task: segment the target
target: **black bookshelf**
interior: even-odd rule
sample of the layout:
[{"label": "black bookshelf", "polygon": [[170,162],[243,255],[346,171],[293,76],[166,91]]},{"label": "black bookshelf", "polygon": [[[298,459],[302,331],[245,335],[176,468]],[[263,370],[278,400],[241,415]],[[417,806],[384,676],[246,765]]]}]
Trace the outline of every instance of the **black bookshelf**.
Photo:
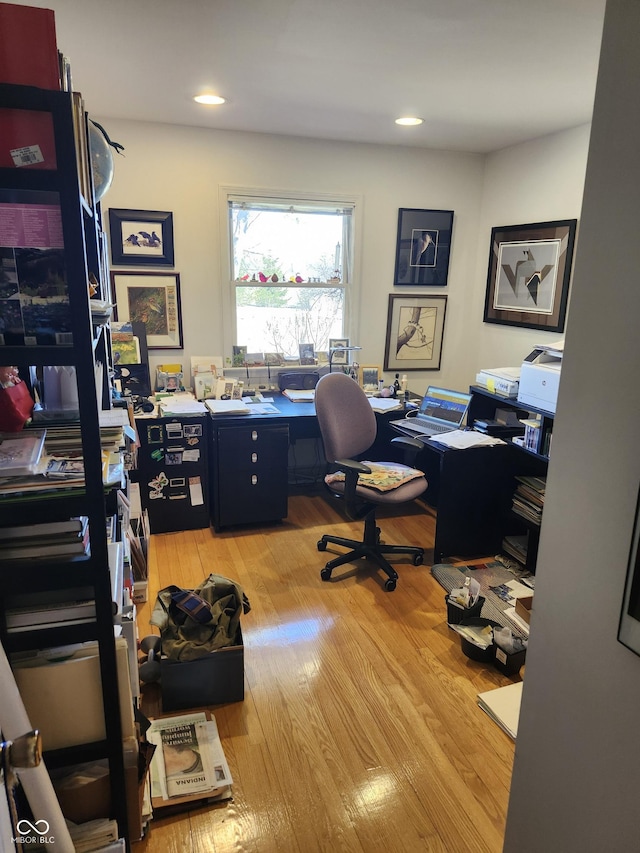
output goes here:
[{"label": "black bookshelf", "polygon": [[[99,758],[109,759],[112,816],[117,820],[121,837],[127,838],[127,817],[122,732],[119,703],[112,700],[119,690],[114,635],[111,585],[105,524],[106,498],[102,474],[102,462],[95,364],[100,361],[103,374],[101,408],[109,408],[108,375],[110,356],[108,328],[92,324],[88,289],[89,273],[93,273],[101,284],[100,298],[109,299],[109,271],[102,269],[100,208],[86,199],[81,190],[78,166],[78,133],[85,135],[83,150],[88,151],[87,118],[82,112],[80,127],[72,94],[23,86],[0,84],[0,108],[50,115],[55,145],[55,168],[0,168],[0,190],[4,201],[27,204],[37,194],[48,193],[59,207],[62,226],[63,255],[69,307],[70,333],[64,343],[38,345],[17,343],[0,346],[0,362],[19,366],[21,376],[27,378],[30,367],[73,365],[77,379],[85,484],[82,494],[36,498],[26,501],[6,499],[0,500],[0,525],[62,520],[81,514],[89,517],[90,555],[76,560],[51,560],[38,564],[5,561],[0,568],[0,640],[8,653],[96,639],[98,645],[106,738],[102,741],[57,751],[46,758],[58,766]],[[7,631],[5,613],[8,595],[30,592],[43,594],[78,587],[90,588],[95,599],[96,618],[89,625],[53,628],[16,633]],[[46,429],[47,423],[35,423],[34,427]]]}]

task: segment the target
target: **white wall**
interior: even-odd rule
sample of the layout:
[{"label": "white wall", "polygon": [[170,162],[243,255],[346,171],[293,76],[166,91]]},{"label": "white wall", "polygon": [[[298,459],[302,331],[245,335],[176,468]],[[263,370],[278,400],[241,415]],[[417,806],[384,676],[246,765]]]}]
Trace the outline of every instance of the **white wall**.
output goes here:
[{"label": "white wall", "polygon": [[638,370],[640,366],[640,292],[637,267],[637,237],[640,224],[640,115],[630,106],[640,99],[640,54],[636,48],[640,24],[640,4],[635,0],[608,0],[574,279],[574,285],[538,563],[535,598],[505,842],[505,853],[624,853],[640,849],[638,822],[638,792],[640,788],[640,739],[637,732],[640,703],[640,659],[616,641],[640,475]]},{"label": "white wall", "polygon": [[[220,263],[221,245],[226,238],[218,214],[218,189],[222,184],[320,192],[353,193],[362,197],[359,326],[356,342],[364,347],[358,356],[361,363],[383,364],[389,293],[427,293],[448,295],[442,366],[439,372],[418,372],[410,376],[410,386],[420,391],[430,381],[465,389],[482,367],[518,365],[535,343],[559,336],[482,323],[490,236],[492,226],[579,217],[589,129],[584,127],[510,148],[487,157],[395,147],[329,142],[111,120],[104,122],[111,137],[125,146],[125,156],[116,158],[115,182],[103,200],[103,207],[173,211],[176,269],[181,275],[184,351],[155,351],[151,362],[181,361],[188,366],[190,355],[222,354],[223,329],[221,288],[225,286]],[[396,288],[392,287],[398,210],[401,206],[455,210],[449,281],[447,288]]]},{"label": "white wall", "polygon": [[487,157],[480,223],[476,273],[476,285],[469,303],[469,324],[475,323],[473,341],[479,363],[484,367],[518,366],[535,345],[560,340],[564,333],[551,333],[481,322],[484,310],[491,229],[495,227],[556,220],[579,219],[585,174],[589,136],[589,125],[548,136],[497,152]]},{"label": "white wall", "polygon": [[[226,238],[218,216],[218,185],[259,187],[327,193],[354,193],[364,200],[358,219],[361,229],[359,330],[353,342],[364,347],[357,359],[363,363],[383,365],[388,298],[391,292],[413,292],[393,286],[398,207],[454,209],[454,247],[448,288],[432,288],[430,292],[449,294],[442,366],[436,380],[463,387],[470,382],[458,354],[465,351],[463,317],[468,284],[473,280],[476,260],[476,242],[483,176],[483,160],[481,156],[380,146],[338,143],[110,120],[104,122],[110,137],[125,146],[125,157],[116,157],[116,172],[113,185],[102,201],[104,211],[109,207],[173,211],[176,268],[181,277],[184,342],[184,352],[154,352],[155,362],[180,360],[188,366],[190,355],[222,354],[222,342],[221,288],[226,285],[220,267],[221,244]],[[416,381],[418,389],[427,384],[424,373]]]}]

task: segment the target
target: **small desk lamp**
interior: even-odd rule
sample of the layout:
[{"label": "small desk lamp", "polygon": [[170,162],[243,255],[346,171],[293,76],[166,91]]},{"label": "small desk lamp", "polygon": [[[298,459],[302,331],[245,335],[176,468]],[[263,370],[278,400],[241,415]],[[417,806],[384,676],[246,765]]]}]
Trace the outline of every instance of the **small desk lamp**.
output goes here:
[{"label": "small desk lamp", "polygon": [[360,346],[340,346],[336,347],[331,347],[329,350],[329,372],[332,373],[332,367],[333,357],[336,352],[344,352],[357,351],[363,348]]}]

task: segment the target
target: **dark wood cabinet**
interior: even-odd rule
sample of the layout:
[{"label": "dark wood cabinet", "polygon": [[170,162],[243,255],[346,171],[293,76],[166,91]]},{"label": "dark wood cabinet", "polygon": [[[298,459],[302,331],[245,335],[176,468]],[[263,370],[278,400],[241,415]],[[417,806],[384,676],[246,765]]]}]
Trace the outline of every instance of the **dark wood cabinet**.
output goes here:
[{"label": "dark wood cabinet", "polygon": [[208,415],[189,416],[168,416],[152,418],[138,418],[136,424],[140,442],[138,461],[141,503],[148,513],[151,534],[209,527],[208,485],[209,423]]}]

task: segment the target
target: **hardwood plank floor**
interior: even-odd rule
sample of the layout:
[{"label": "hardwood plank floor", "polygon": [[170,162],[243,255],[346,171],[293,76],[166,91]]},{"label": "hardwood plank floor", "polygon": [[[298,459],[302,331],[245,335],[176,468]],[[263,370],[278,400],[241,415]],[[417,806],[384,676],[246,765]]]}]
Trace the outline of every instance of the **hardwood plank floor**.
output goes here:
[{"label": "hardwood plank floor", "polygon": [[[395,592],[384,592],[381,573],[367,568],[340,567],[331,582],[320,581],[320,568],[340,549],[331,545],[323,555],[315,545],[322,532],[358,537],[361,526],[345,521],[321,495],[291,497],[288,518],[280,525],[242,529],[216,534],[207,529],[151,537],[149,602],[139,609],[139,637],[152,633],[148,621],[157,590],[172,583],[192,589],[212,572],[233,578],[243,586],[253,609],[243,617],[246,700],[213,708],[234,781],[232,802],[153,821],[147,837],[133,845],[133,853],[249,853],[341,851],[356,853],[431,851],[441,853],[496,853],[501,850],[514,749],[513,742],[477,707],[476,693],[511,682],[491,667],[467,659],[460,650],[459,637],[447,627],[443,591],[429,573],[431,551],[426,552],[424,565],[416,568],[404,557],[392,559],[401,575]],[[383,540],[433,546],[435,517],[423,504],[415,503],[407,512],[380,516]],[[142,707],[151,716],[158,708],[158,687],[145,685]]]}]

